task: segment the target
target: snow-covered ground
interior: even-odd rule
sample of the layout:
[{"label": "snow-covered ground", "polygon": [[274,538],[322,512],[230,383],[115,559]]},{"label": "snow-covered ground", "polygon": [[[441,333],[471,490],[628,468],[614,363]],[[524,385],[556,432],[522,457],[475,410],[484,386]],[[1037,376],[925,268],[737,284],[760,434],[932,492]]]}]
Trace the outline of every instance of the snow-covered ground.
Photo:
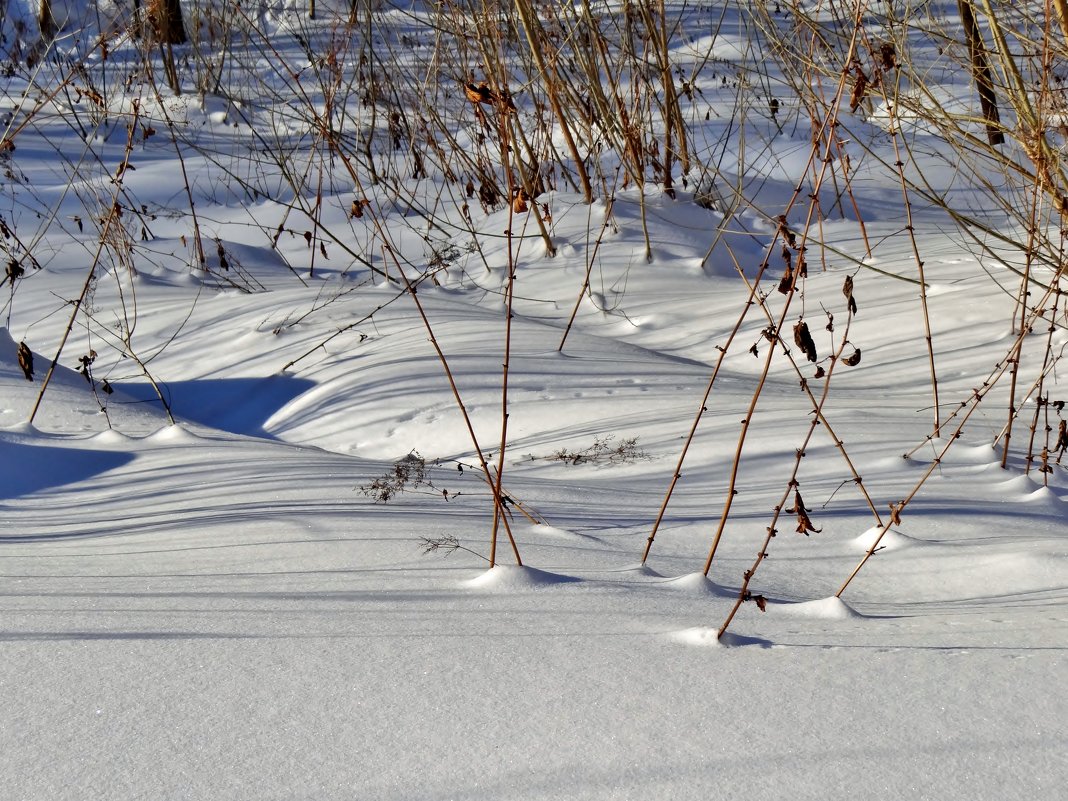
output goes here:
[{"label": "snow-covered ground", "polygon": [[[118,92],[115,110],[159,131],[128,148],[124,122],[86,138],[61,98],[15,136],[3,188],[6,254],[39,264],[3,288],[0,371],[0,797],[24,801],[162,799],[961,799],[1059,798],[1068,777],[1068,477],[1059,463],[1046,475],[1025,462],[1034,399],[1023,406],[1006,467],[993,443],[1008,417],[1007,377],[990,392],[955,440],[956,420],[931,439],[933,401],[916,272],[895,175],[861,164],[854,184],[874,253],[866,258],[857,222],[832,214],[820,228],[828,260],[814,258],[787,321],[808,320],[821,365],[860,349],[859,365],[835,364],[820,423],[806,441],[823,384],[809,363],[780,344],[762,387],[769,321],[755,304],[730,339],[777,226],[750,209],[728,218],[693,203],[693,183],[669,196],[631,186],[590,204],[562,186],[541,196],[557,255],[549,258],[528,214],[471,208],[473,232],[425,225],[419,215],[374,195],[379,229],[349,212],[353,189],[327,191],[315,233],[302,213],[317,201],[284,187],[249,198],[231,181],[270,125],[280,143],[283,112],[194,96],[134,106]],[[925,266],[943,419],[968,399],[1011,350],[1016,273],[963,247],[939,211],[916,204],[915,232]],[[501,527],[492,570],[493,505],[467,427],[415,302],[380,247],[394,245],[409,277],[442,267],[417,293],[487,459],[498,464],[505,396],[509,424],[502,481],[521,568]],[[141,213],[124,258],[105,253],[32,425],[28,422],[94,256],[113,195]],[[750,165],[762,199],[785,202],[809,135],[764,122],[774,166]],[[1046,348],[1068,342],[1063,321],[1026,336],[1018,403]],[[382,502],[371,484],[421,460],[427,474]],[[188,175],[211,269],[191,270],[193,230],[182,171]],[[642,557],[700,408],[702,420],[644,565]],[[786,304],[776,260],[759,285],[774,316]],[[718,144],[731,119],[713,117],[693,135]],[[717,638],[759,553],[765,552],[735,619]],[[509,246],[515,266],[514,319],[506,341]],[[723,35],[715,58],[738,58],[745,40]],[[797,534],[796,488],[817,531]],[[190,131],[179,163],[166,119]],[[879,536],[879,547],[839,598],[838,590]],[[1058,429],[1055,383],[1040,425]],[[26,82],[7,78],[9,121]],[[34,353],[32,382],[17,362],[21,341]],[[443,184],[431,179],[405,191],[437,198]],[[442,202],[434,223],[458,219],[458,201]],[[140,364],[153,376],[177,420],[173,426]],[[889,511],[932,473],[894,523]],[[854,279],[855,316],[841,288],[847,274]],[[743,428],[747,433],[731,497],[732,468]],[[279,176],[255,161],[256,181]],[[75,371],[91,356],[92,384]]]}]

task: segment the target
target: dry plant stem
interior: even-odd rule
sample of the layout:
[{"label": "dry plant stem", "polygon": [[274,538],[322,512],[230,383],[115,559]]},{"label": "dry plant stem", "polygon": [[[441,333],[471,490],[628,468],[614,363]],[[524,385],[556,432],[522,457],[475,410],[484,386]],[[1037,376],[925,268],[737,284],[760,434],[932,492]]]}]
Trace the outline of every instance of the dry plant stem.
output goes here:
[{"label": "dry plant stem", "polygon": [[980,29],[976,20],[971,0],[958,0],[958,7],[968,49],[972,72],[979,96],[982,115],[985,121],[988,140],[991,145],[1001,144],[1004,140],[1004,135],[1001,129],[992,76]]},{"label": "dry plant stem", "polygon": [[558,352],[562,352],[577,315],[583,299],[586,295],[589,288],[592,271],[605,233],[611,218],[614,202],[614,196],[607,196],[605,200],[605,209],[603,221],[592,251],[588,257],[584,279],[579,293],[558,347]]},{"label": "dry plant stem", "polygon": [[[790,494],[795,491],[798,486],[797,478],[802,460],[819,424],[819,417],[828,396],[832,377],[846,345],[853,315],[850,313],[838,348],[832,358],[824,380],[823,390],[816,406],[816,413],[800,446],[796,451],[793,468],[779,503],[774,507],[773,516],[767,528],[767,532],[754,561],[750,567],[743,575],[743,581],[734,604],[718,631],[717,638],[722,638],[742,605],[748,597],[751,580],[767,556],[771,540],[777,533],[776,525],[789,499]],[[778,341],[788,350],[787,345],[780,336]]]},{"label": "dry plant stem", "polygon": [[897,504],[893,505],[891,519],[883,524],[879,533],[867,550],[855,568],[835,594],[839,599],[856,576],[871,557],[878,549],[882,539],[899,518],[900,514],[916,496],[929,478],[939,467],[943,459],[961,433],[964,427],[972,415],[979,407],[989,387],[981,391],[977,390],[973,398],[974,402],[960,420],[949,439],[906,497]]},{"label": "dry plant stem", "polygon": [[[1032,421],[1027,454],[1025,473],[1030,474],[1035,458],[1034,452],[1039,420],[1043,412],[1048,416],[1049,398],[1045,391],[1045,378],[1052,371],[1055,361],[1052,354],[1053,348],[1053,335],[1056,330],[1056,320],[1061,292],[1058,286],[1053,295],[1053,304],[1047,336],[1042,367],[1038,377],[1035,398],[1035,410]],[[1046,427],[1047,433],[1049,429],[1048,421]],[[1058,277],[1055,286],[1060,283]],[[1044,459],[1042,467],[1046,467]]]},{"label": "dry plant stem", "polygon": [[70,334],[95,279],[100,260],[110,236],[112,226],[119,220],[121,209],[118,198],[122,191],[124,175],[129,165],[138,118],[138,108],[135,103],[133,117],[128,127],[128,133],[122,161],[117,170],[115,180],[116,188],[108,215],[103,223],[97,247],[84,283],[78,298],[73,303],[73,309],[53,359],[46,374],[28,419],[28,423],[32,425]]},{"label": "dry plant stem", "polygon": [[[512,225],[515,221],[513,212],[510,205],[508,220],[508,273],[505,302],[505,326],[504,349],[502,368],[502,387],[501,392],[502,414],[501,432],[497,465],[495,473],[494,498],[502,498],[502,483],[508,434],[508,422],[509,418],[508,401],[509,375],[515,275],[516,266],[512,238]],[[492,533],[490,563],[491,567],[496,564],[496,553],[498,529],[501,518],[499,511],[495,514]],[[518,551],[516,555],[518,561]]]},{"label": "dry plant stem", "polygon": [[[775,348],[769,347],[760,376],[742,422],[742,428],[733,458],[724,507],[704,565],[703,574],[708,575],[726,526],[737,490],[737,483],[741,460],[748,433],[774,358]],[[825,152],[811,192],[807,215],[799,242],[798,255],[803,256],[816,209],[816,200],[830,164],[829,152]],[[830,126],[836,123],[849,72],[847,66],[842,69],[835,94],[821,126]],[[858,0],[854,14],[854,25],[847,56],[843,64],[850,65],[853,60],[861,27],[860,20],[863,9],[863,0]],[[785,324],[796,289],[799,270],[794,272],[790,288],[777,323],[774,327],[777,337]],[[814,140],[803,174],[807,174],[810,165],[817,156],[821,146],[829,149],[829,145],[823,145],[824,137],[821,130]],[[798,185],[784,213],[788,215],[790,209],[799,197],[803,187]],[[774,242],[767,258],[774,248]]]},{"label": "dry plant stem", "polygon": [[27,422],[32,425],[67,341],[95,278],[98,265],[105,246],[105,239],[107,231],[116,221],[119,207],[117,202],[113,201],[111,210],[104,224],[99,244],[79,296],[73,303],[72,312],[59,344],[55,355],[46,374]]},{"label": "dry plant stem", "polygon": [[684,442],[667,490],[653,524],[642,555],[642,565],[646,563],[655,539],[663,520],[677,484],[682,477],[681,471],[703,416],[707,410],[707,405],[717,378],[726,357],[747,316],[755,303],[754,299],[760,279],[769,264],[766,257],[754,282],[750,287],[749,295],[739,316],[730,332],[724,345],[715,347],[720,352],[711,374],[700,403]]},{"label": "dry plant stem", "polygon": [[[973,391],[969,401],[962,402],[949,419],[943,421],[943,430],[951,419],[956,420],[957,416],[964,411],[951,435],[905,499],[892,506],[892,513],[890,521],[884,523],[878,535],[855,568],[836,593],[836,598],[841,596],[856,576],[878,548],[881,541],[892,525],[900,523],[900,514],[916,496],[930,477],[940,465],[946,454],[961,435],[966,424],[979,407],[982,401],[1010,368],[1006,357],[991,373],[981,387]],[[1022,331],[1011,345],[1008,354],[1013,353],[1020,345],[1028,329],[1040,316],[1036,310],[1025,323]],[[1039,311],[1049,299],[1060,294],[1059,289],[1049,289],[1036,307]],[[929,437],[906,456],[909,456],[933,438]]]},{"label": "dry plant stem", "polygon": [[933,400],[933,436],[938,437],[940,433],[940,406],[937,373],[927,294],[927,286],[924,269],[924,262],[920,254],[914,226],[911,202],[904,170],[905,165],[899,141],[902,135],[897,115],[897,91],[894,98],[888,97],[883,80],[880,82],[881,91],[889,117],[889,132],[895,158],[894,162],[901,191],[906,220],[905,230],[908,234],[912,252],[919,279],[919,294],[924,326],[924,333],[927,352]]},{"label": "dry plant stem", "polygon": [[[857,486],[875,519],[877,525],[882,525],[882,519],[860,475],[846,450],[844,441],[839,438],[831,424],[824,414],[823,409],[824,402],[816,398],[808,381],[789,348],[785,346],[786,353],[799,380],[802,389],[808,397],[812,405],[815,421],[822,425],[845,462],[852,476],[853,483]],[[765,317],[770,324],[774,324],[774,317],[765,300],[760,300],[760,305]],[[783,342],[780,334],[779,341]],[[852,321],[852,314],[848,320]],[[841,348],[837,354],[840,356]]]},{"label": "dry plant stem", "polygon": [[[1026,253],[1024,275],[1021,281],[1019,293],[1013,315],[1013,334],[1023,333],[1027,312],[1027,299],[1029,292],[1029,281],[1033,259],[1032,255],[1037,234],[1038,216],[1038,207],[1040,200],[1040,188],[1037,180],[1033,186],[1031,201],[1031,215],[1028,235],[1029,245]],[[1018,379],[1024,339],[1020,338],[1008,357],[1011,365],[1008,410],[1008,418],[1002,434],[999,439],[1003,439],[1003,449],[1001,463],[1003,469],[1007,468],[1012,434],[1012,427],[1018,412],[1015,404]],[[1019,315],[1019,330],[1016,322],[1017,314]]]},{"label": "dry plant stem", "polygon": [[559,79],[554,63],[547,64],[541,48],[541,38],[545,35],[541,23],[527,0],[516,0],[515,7],[527,39],[531,54],[544,82],[550,105],[560,127],[561,134],[575,164],[586,204],[592,203],[592,188],[583,158],[580,156],[565,114],[560,103],[557,90]]},{"label": "dry plant stem", "polygon": [[418,295],[416,286],[410,282],[399,261],[394,259],[395,265],[408,292],[416,306],[420,317],[427,331],[429,339],[441,363],[455,400],[462,415],[487,485],[493,489],[495,521],[498,517],[504,525],[517,564],[522,566],[522,561],[504,509],[499,483],[494,479],[489,465],[479,444],[469,415],[460,395],[447,359],[441,349]]}]

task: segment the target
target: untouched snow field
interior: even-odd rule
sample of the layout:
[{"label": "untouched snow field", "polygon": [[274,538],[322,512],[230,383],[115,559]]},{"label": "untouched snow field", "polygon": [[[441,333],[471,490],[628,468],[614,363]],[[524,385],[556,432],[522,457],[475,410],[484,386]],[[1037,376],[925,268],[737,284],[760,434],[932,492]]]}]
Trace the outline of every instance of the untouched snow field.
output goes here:
[{"label": "untouched snow field", "polygon": [[[364,220],[349,215],[353,187],[326,193],[320,230],[347,231],[382,276],[348,256],[294,212],[315,202],[285,189],[251,199],[228,183],[240,158],[279,117],[254,104],[241,121],[221,98],[186,96],[140,110],[161,131],[180,112],[200,148],[183,150],[213,271],[191,270],[189,208],[173,141],[147,137],[133,148],[123,189],[153,216],[128,265],[106,256],[32,424],[27,423],[100,238],[92,215],[107,208],[127,140],[124,126],[83,139],[62,102],[15,138],[0,211],[41,265],[4,289],[0,343],[0,798],[16,801],[194,799],[265,801],[579,799],[922,799],[949,801],[1060,798],[1068,775],[1068,474],[1025,469],[1026,424],[1019,424],[1006,468],[992,443],[1006,422],[1008,387],[995,387],[944,457],[954,426],[905,457],[931,433],[931,391],[914,264],[894,177],[860,166],[855,182],[874,254],[865,258],[855,220],[825,222],[826,269],[814,259],[789,324],[807,313],[823,366],[843,335],[864,355],[857,366],[837,365],[821,423],[804,446],[813,409],[790,359],[777,354],[750,423],[730,513],[707,578],[703,566],[725,509],[737,441],[769,348],[761,309],[751,311],[727,353],[646,563],[641,558],[702,397],[777,227],[753,211],[728,217],[694,204],[693,183],[671,198],[649,183],[644,190],[652,263],[646,263],[640,190],[632,186],[589,204],[563,187],[544,194],[556,256],[507,207],[473,212],[476,234],[443,235],[382,200],[382,222],[413,278],[430,263],[448,266],[417,291],[487,457],[500,454],[503,361],[508,360],[508,433],[503,480],[510,517],[523,568],[500,531],[495,568],[487,569],[494,510],[467,429],[418,311]],[[962,246],[938,211],[916,207],[915,231],[925,263],[943,409],[968,399],[1010,348],[1016,274]],[[779,158],[759,176],[768,208],[790,196],[792,159],[809,135],[767,122],[763,133]],[[415,451],[431,483],[406,487],[382,503],[363,490]],[[750,592],[723,638],[717,637],[786,491],[791,490]],[[510,354],[504,355],[509,226],[516,274]],[[791,477],[801,447],[797,485],[816,532],[797,534]],[[1068,342],[1064,326],[1026,338],[1027,357]],[[173,409],[173,426],[143,372],[118,343],[123,331]],[[770,310],[782,310],[778,266],[762,279]],[[889,516],[937,459],[934,473],[895,524]],[[729,118],[712,118],[698,132],[710,144],[726,136]],[[837,591],[885,527],[879,548],[840,597]],[[34,352],[34,380],[17,363],[20,341]],[[853,275],[858,312],[850,316],[841,285]],[[5,114],[27,86],[7,78]],[[716,58],[732,59],[742,45],[724,36]],[[839,440],[873,500],[874,512],[859,491]],[[95,389],[76,371],[92,350]],[[797,363],[817,396],[823,388],[804,359]],[[101,163],[71,173],[80,153]]]}]

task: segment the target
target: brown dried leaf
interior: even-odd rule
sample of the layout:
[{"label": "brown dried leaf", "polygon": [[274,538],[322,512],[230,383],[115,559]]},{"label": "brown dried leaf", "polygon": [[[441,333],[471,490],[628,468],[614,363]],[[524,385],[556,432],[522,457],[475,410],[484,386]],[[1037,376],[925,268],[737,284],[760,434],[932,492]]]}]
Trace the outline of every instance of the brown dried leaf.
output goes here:
[{"label": "brown dried leaf", "polygon": [[890,504],[890,517],[892,525],[901,525],[901,518],[902,504]]},{"label": "brown dried leaf", "polygon": [[18,363],[23,372],[26,379],[33,382],[34,367],[33,362],[33,353],[23,340],[18,346],[17,355]]},{"label": "brown dried leaf", "polygon": [[484,82],[477,85],[473,83],[467,83],[464,87],[465,96],[472,103],[476,103],[493,104],[493,93]]},{"label": "brown dried leaf", "polygon": [[529,196],[523,189],[518,189],[513,197],[512,206],[513,213],[523,213],[529,211],[529,206],[527,202]]},{"label": "brown dried leaf", "polygon": [[782,237],[785,243],[792,248],[796,248],[796,235],[788,228],[787,219],[785,215],[779,215],[778,220],[779,225],[778,232]]},{"label": "brown dried leaf", "polygon": [[845,278],[842,289],[843,295],[847,298],[848,304],[848,309],[851,314],[856,314],[857,310],[857,305],[853,293],[853,280],[852,276],[848,275]]},{"label": "brown dried leaf", "polygon": [[793,287],[793,273],[790,267],[788,266],[777,287],[778,292],[785,294],[789,294]]},{"label": "brown dried leaf", "polygon": [[889,71],[893,69],[897,66],[895,45],[891,42],[883,42],[880,47],[880,55],[882,66],[883,71]]},{"label": "brown dried leaf", "polygon": [[867,92],[869,80],[858,64],[855,68],[855,80],[850,100],[850,109],[851,113],[856,113],[862,102]]},{"label": "brown dried leaf", "polygon": [[756,604],[758,608],[761,612],[766,612],[767,602],[766,596],[761,595],[756,595],[751,598]]},{"label": "brown dried leaf", "polygon": [[797,526],[796,531],[807,536],[809,532],[816,533],[821,533],[822,529],[815,528],[801,497],[798,491],[795,490],[794,507],[788,511],[797,515]]},{"label": "brown dried leaf", "polygon": [[24,269],[17,261],[12,260],[8,262],[6,270],[6,276],[13,287],[16,280],[24,275]]},{"label": "brown dried leaf", "polygon": [[811,362],[816,362],[818,357],[815,344],[806,322],[800,321],[794,325],[793,331],[795,344],[805,352],[807,359]]},{"label": "brown dried leaf", "polygon": [[855,348],[854,352],[850,355],[843,358],[843,363],[851,367],[859,364],[861,360],[861,351],[859,348]]}]

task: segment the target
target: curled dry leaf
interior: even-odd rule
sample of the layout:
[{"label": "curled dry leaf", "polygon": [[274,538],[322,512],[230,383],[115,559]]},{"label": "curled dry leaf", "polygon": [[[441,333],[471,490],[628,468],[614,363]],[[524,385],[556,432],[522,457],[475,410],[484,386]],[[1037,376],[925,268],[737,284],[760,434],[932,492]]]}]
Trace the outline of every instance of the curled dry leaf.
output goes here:
[{"label": "curled dry leaf", "polygon": [[821,533],[822,529],[815,528],[801,497],[799,491],[795,490],[794,507],[788,511],[797,515],[797,526],[796,531],[808,536],[809,532],[816,533]]},{"label": "curled dry leaf", "polygon": [[793,287],[793,274],[792,269],[788,266],[777,287],[778,292],[785,294],[789,294]]},{"label": "curled dry leaf", "polygon": [[493,104],[494,100],[494,94],[484,82],[479,84],[469,83],[465,84],[464,89],[465,95],[468,100],[473,103]]},{"label": "curled dry leaf", "polygon": [[805,352],[807,359],[811,362],[816,362],[818,357],[815,344],[813,340],[806,322],[800,321],[794,325],[793,331],[795,344]]},{"label": "curled dry leaf", "polygon": [[761,612],[766,612],[767,600],[765,596],[759,594],[752,596],[752,599],[756,604],[758,608]]},{"label": "curled dry leaf", "polygon": [[527,192],[521,188],[517,189],[512,201],[512,208],[514,213],[521,213],[529,211],[529,206],[527,202],[529,200],[529,196]]},{"label": "curled dry leaf", "polygon": [[855,80],[850,100],[850,112],[855,114],[866,96],[869,80],[858,64],[855,68]]},{"label": "curled dry leaf", "polygon": [[24,269],[17,261],[12,260],[8,262],[6,270],[6,276],[11,285],[13,286],[16,280],[24,275]]},{"label": "curled dry leaf", "polygon": [[1068,447],[1068,423],[1063,419],[1059,421],[1058,432],[1058,437],[1054,449],[1059,453],[1058,460]]},{"label": "curled dry leaf", "polygon": [[790,248],[797,248],[796,239],[796,235],[789,229],[786,216],[784,215],[779,215],[778,220],[779,225],[778,232],[782,237],[784,241]]},{"label": "curled dry leaf", "polygon": [[24,374],[27,380],[32,381],[34,372],[33,359],[33,353],[23,340],[18,346],[17,355],[18,363]]},{"label": "curled dry leaf", "polygon": [[845,278],[842,289],[843,295],[847,298],[848,304],[848,309],[850,314],[856,314],[857,310],[857,305],[853,293],[853,280],[852,276],[848,275]]},{"label": "curled dry leaf", "polygon": [[891,523],[894,525],[901,525],[901,513],[903,505],[902,503],[890,504],[890,513]]},{"label": "curled dry leaf", "polygon": [[895,44],[892,42],[883,42],[880,47],[880,52],[881,64],[883,71],[889,71],[894,69],[897,65]]},{"label": "curled dry leaf", "polygon": [[848,366],[855,366],[859,364],[861,360],[861,351],[859,348],[855,348],[853,353],[843,358],[843,362]]}]

